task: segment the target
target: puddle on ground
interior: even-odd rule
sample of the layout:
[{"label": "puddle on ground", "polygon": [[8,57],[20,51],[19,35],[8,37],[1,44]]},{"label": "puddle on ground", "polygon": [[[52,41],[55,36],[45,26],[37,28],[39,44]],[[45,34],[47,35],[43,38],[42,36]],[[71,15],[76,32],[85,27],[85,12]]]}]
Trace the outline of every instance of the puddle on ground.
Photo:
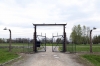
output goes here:
[{"label": "puddle on ground", "polygon": [[56,56],[58,55],[54,55],[52,56]]},{"label": "puddle on ground", "polygon": [[47,56],[45,55],[40,55],[43,56]]},{"label": "puddle on ground", "polygon": [[56,58],[60,58],[58,57],[53,57]]}]

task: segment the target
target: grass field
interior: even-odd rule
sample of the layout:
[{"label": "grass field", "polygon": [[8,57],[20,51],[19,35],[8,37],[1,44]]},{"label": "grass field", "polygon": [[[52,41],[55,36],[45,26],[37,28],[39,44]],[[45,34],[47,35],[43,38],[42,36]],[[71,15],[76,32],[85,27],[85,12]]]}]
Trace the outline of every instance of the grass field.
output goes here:
[{"label": "grass field", "polygon": [[[13,43],[10,45],[15,46],[29,46],[27,45],[32,46],[34,45],[31,43],[27,44],[29,43]],[[0,43],[0,46],[9,46],[9,43]],[[46,44],[46,46],[52,46],[52,45],[56,46],[57,44]],[[62,44],[58,44],[58,47],[59,46],[63,45]],[[42,45],[45,46],[45,44],[41,44],[42,47]]]},{"label": "grass field", "polygon": [[100,66],[100,55],[94,55],[90,54],[92,55],[82,55],[83,58],[85,58],[96,66]]},{"label": "grass field", "polygon": [[[81,45],[70,44],[68,45],[67,46],[67,51],[72,52],[89,52],[90,50],[90,45],[89,44],[85,45],[81,44]],[[92,46],[92,48],[93,52],[100,52],[100,44],[96,44]]]},{"label": "grass field", "polygon": [[18,54],[17,54],[13,52],[8,52],[8,50],[4,49],[0,49],[0,64],[1,64],[10,60],[18,57]]},{"label": "grass field", "polygon": [[[25,43],[13,43],[10,45],[15,46],[29,46],[27,45],[33,46],[32,42],[31,44]],[[9,46],[9,43],[0,43],[0,46]]]}]

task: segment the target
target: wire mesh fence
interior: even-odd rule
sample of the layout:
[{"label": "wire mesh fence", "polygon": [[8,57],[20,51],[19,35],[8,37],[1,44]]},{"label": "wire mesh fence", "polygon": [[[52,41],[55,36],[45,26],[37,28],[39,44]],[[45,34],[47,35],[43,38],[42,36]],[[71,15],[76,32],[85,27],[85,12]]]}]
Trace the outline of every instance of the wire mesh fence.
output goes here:
[{"label": "wire mesh fence", "polygon": [[[70,43],[72,44],[67,44],[66,49],[67,47],[67,52],[76,53],[81,53],[88,52],[86,53],[90,52],[90,44],[76,44],[72,43],[74,44]],[[100,52],[100,44],[92,44],[92,51],[95,52]]]},{"label": "wire mesh fence", "polygon": [[76,51],[76,44],[67,44],[67,45],[66,49],[67,47],[67,52],[75,53]]},{"label": "wire mesh fence", "polygon": [[[27,39],[27,41],[23,42],[12,42],[11,45],[11,52],[22,53],[20,52],[25,53],[29,53],[33,52],[33,42],[29,42],[31,41]],[[4,50],[3,49],[7,51],[9,51],[10,46],[9,43],[10,42],[3,42],[5,43],[0,43],[0,50]]]}]

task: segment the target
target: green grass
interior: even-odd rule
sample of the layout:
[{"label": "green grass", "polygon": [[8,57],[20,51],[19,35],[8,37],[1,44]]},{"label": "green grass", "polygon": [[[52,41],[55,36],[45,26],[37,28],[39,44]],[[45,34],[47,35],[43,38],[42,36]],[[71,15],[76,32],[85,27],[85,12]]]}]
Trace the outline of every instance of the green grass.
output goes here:
[{"label": "green grass", "polygon": [[[55,44],[46,44],[46,46],[53,46],[51,45],[56,46],[57,45],[58,46],[62,46],[62,44],[57,44],[59,45]],[[45,46],[45,44],[41,44],[44,46]]]},{"label": "green grass", "polygon": [[21,53],[22,52],[26,53],[33,52],[33,48],[14,48],[13,47],[12,52],[17,53]]},{"label": "green grass", "polygon": [[[77,48],[76,46],[76,51],[78,52],[85,51],[89,52],[90,51],[90,47],[89,46],[87,47],[82,47],[78,46]],[[93,52],[100,52],[100,46],[97,47],[93,46],[92,48]]]},{"label": "green grass", "polygon": [[[90,46],[90,44],[77,44],[79,45],[75,45],[78,46]],[[92,44],[92,46],[100,46],[100,44]]]},{"label": "green grass", "polygon": [[18,57],[18,54],[17,54],[13,52],[8,52],[8,49],[0,49],[0,64],[1,64],[10,60]]},{"label": "green grass", "polygon": [[[81,44],[82,45],[76,45],[76,51],[79,52],[84,51],[89,52],[90,50],[90,45],[89,44],[85,45]],[[93,52],[100,52],[100,44],[93,44],[92,47]]]},{"label": "green grass", "polygon": [[[5,43],[3,44],[4,43],[0,44],[0,47],[7,46],[8,46],[7,48],[0,48],[0,64],[4,63],[5,62],[18,57],[18,53],[22,52],[29,53],[27,52],[32,52],[33,50],[33,48],[28,48],[28,43],[25,44],[21,43],[12,43],[12,46],[20,46],[22,48],[18,48],[16,47],[15,49],[15,47],[11,49],[11,52],[7,51],[9,50],[9,45],[9,43]],[[29,44],[29,46],[34,46],[31,44]]]},{"label": "green grass", "polygon": [[100,66],[100,55],[82,55],[83,58],[85,58],[96,66]]},{"label": "green grass", "polygon": [[[89,44],[85,45],[80,44],[82,45],[69,44],[68,44],[66,48],[68,50],[66,51],[73,52],[89,52],[90,50],[90,45]],[[92,47],[93,52],[100,52],[100,45],[98,44],[94,45]],[[60,47],[60,50],[62,50],[62,47]]]},{"label": "green grass", "polygon": [[[28,43],[13,43],[10,45],[15,46],[28,46],[28,44]],[[9,46],[9,43],[0,43],[0,46]],[[52,44],[46,44],[47,47],[48,46],[52,46]],[[54,43],[53,45],[55,46],[58,45]],[[29,44],[31,46],[33,46],[32,42],[31,44]],[[63,44],[57,44],[61,46]],[[44,46],[45,44],[41,44]]]},{"label": "green grass", "polygon": [[[28,43],[13,43],[10,45],[15,46],[28,46],[28,44]],[[0,46],[9,46],[9,43],[0,43]],[[32,42],[31,44],[29,44],[31,46],[33,46]]]}]

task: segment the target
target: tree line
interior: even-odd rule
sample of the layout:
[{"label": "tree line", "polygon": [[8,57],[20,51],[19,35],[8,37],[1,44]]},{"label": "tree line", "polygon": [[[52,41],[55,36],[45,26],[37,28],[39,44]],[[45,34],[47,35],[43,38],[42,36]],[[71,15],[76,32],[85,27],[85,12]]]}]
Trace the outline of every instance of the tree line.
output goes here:
[{"label": "tree line", "polygon": [[[85,26],[77,25],[75,25],[72,29],[72,31],[70,37],[70,42],[77,44],[89,44],[90,42],[90,28]],[[95,44],[99,44],[100,42],[100,35],[97,36],[97,35],[92,38],[92,43]]]},{"label": "tree line", "polygon": [[96,36],[98,35],[94,36],[92,40],[93,42],[93,44],[100,44],[100,35]]},{"label": "tree line", "polygon": [[[61,43],[59,44],[63,43],[63,39],[62,38],[58,38],[54,40],[51,38],[40,38],[42,39],[37,40],[39,39],[36,40],[39,41],[42,43],[46,43],[45,42],[49,44],[54,43]],[[14,43],[33,43],[35,41],[33,39],[25,38],[14,38],[16,39],[12,39],[11,42]],[[0,38],[0,43],[9,43],[9,39]]]},{"label": "tree line", "polygon": [[[33,43],[33,39],[25,38],[14,38],[16,39],[11,39],[11,42],[14,43],[29,43],[27,42]],[[9,39],[0,38],[0,43],[9,43]]]},{"label": "tree line", "polygon": [[89,42],[90,29],[89,27],[79,25],[75,25],[72,29],[72,32],[70,36],[70,42],[77,44],[88,44]]}]

